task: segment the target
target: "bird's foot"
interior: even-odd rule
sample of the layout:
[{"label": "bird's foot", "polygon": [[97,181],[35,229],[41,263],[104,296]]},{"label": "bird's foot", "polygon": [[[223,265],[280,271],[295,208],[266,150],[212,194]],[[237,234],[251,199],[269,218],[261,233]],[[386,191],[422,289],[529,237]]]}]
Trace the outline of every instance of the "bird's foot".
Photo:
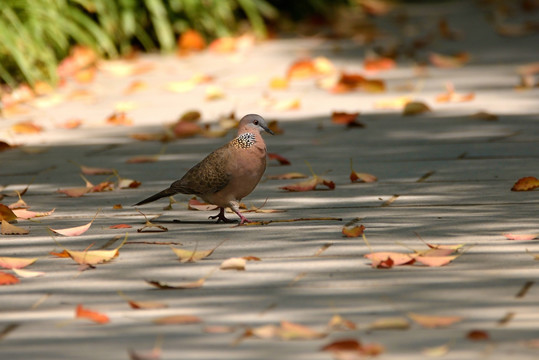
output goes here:
[{"label": "bird's foot", "polygon": [[236,221],[234,220],[232,220],[225,217],[224,212],[224,208],[220,208],[220,212],[216,215],[214,216],[209,216],[209,219],[217,219],[217,223],[222,222],[227,223],[231,223]]}]

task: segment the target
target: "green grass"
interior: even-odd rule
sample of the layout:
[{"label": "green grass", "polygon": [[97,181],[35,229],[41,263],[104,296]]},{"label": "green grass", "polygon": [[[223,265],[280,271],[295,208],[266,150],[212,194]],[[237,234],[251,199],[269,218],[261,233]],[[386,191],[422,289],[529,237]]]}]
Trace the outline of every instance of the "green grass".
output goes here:
[{"label": "green grass", "polygon": [[188,29],[195,29],[209,39],[235,34],[246,22],[258,37],[266,34],[266,20],[278,18],[279,11],[298,17],[298,2],[306,6],[300,9],[300,13],[305,10],[305,15],[330,8],[335,3],[330,0],[305,0],[285,2],[277,0],[3,0],[0,9],[0,82],[12,87],[24,82],[33,85],[38,81],[54,83],[58,80],[56,69],[60,60],[67,56],[72,45],[79,44],[91,47],[101,56],[112,58],[128,53],[135,47],[147,51],[169,52],[175,49],[177,36]]}]

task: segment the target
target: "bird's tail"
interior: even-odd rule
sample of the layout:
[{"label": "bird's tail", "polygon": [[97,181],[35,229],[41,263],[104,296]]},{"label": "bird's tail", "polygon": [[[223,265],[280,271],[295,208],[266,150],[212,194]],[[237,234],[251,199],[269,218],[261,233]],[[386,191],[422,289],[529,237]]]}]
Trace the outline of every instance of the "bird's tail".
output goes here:
[{"label": "bird's tail", "polygon": [[146,204],[155,201],[164,197],[171,196],[172,196],[178,193],[177,192],[170,188],[168,188],[164,190],[145,199],[133,205],[133,206],[137,206]]}]

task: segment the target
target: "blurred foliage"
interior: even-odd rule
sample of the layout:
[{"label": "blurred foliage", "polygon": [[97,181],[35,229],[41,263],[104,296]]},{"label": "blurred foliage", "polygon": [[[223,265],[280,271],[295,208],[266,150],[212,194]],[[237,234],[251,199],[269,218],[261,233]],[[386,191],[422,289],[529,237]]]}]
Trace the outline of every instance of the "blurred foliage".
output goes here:
[{"label": "blurred foliage", "polygon": [[[74,43],[91,47],[100,55],[112,58],[128,53],[135,47],[147,51],[159,50],[169,52],[175,48],[178,35],[188,29],[194,29],[208,38],[227,36],[239,32],[243,23],[248,23],[255,34],[262,37],[266,35],[266,22],[284,16],[295,20],[318,13],[325,13],[336,2],[331,0],[303,0],[299,1],[277,0],[2,0],[0,11],[0,81],[12,87],[23,81],[32,85],[39,80],[53,83],[57,81],[56,69],[59,61],[65,57]],[[347,0],[336,0],[340,5]]]}]

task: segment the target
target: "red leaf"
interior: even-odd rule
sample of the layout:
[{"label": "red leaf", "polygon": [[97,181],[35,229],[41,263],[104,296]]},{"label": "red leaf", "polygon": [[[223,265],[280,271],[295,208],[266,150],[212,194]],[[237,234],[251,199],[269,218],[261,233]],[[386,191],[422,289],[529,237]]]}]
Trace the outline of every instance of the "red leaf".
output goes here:
[{"label": "red leaf", "polygon": [[19,283],[20,281],[18,278],[11,274],[10,274],[0,271],[0,285],[11,285]]},{"label": "red leaf", "polygon": [[489,336],[488,332],[481,330],[472,330],[467,333],[466,338],[473,341],[480,341],[489,340],[490,336]]}]

